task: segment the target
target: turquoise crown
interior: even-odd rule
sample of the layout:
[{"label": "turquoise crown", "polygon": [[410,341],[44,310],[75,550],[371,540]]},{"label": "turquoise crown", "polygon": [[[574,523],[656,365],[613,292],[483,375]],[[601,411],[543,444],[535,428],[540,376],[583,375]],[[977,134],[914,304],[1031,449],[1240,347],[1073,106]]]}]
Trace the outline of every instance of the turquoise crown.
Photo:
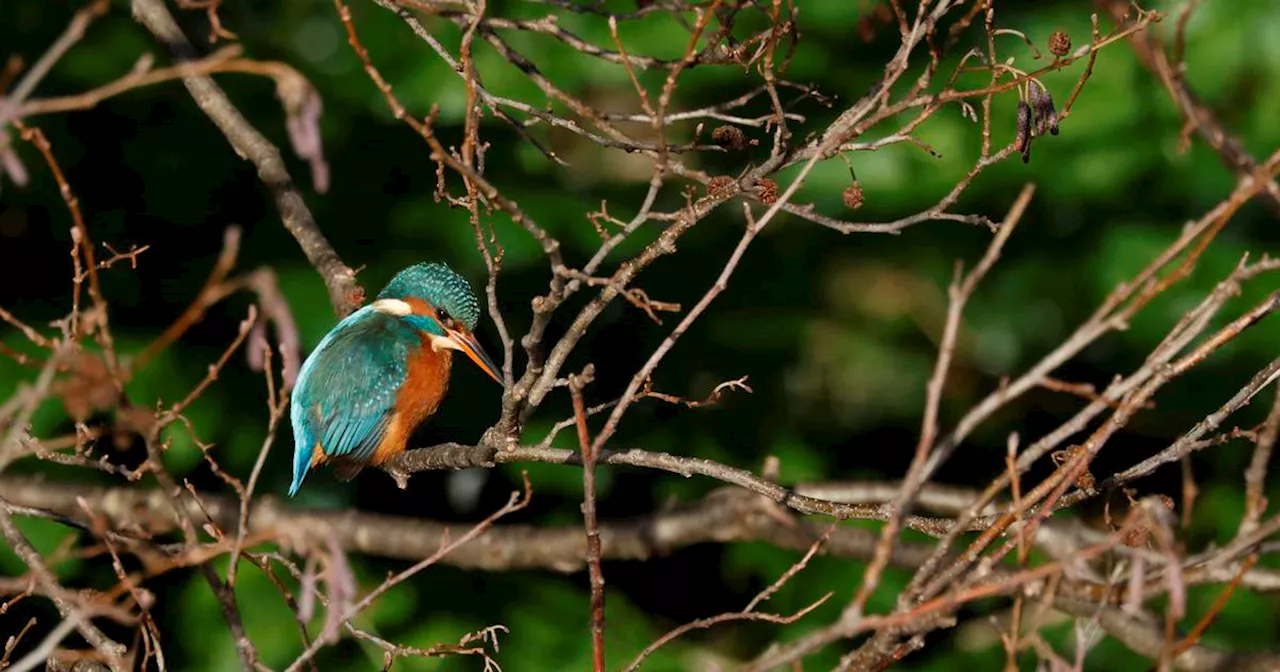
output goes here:
[{"label": "turquoise crown", "polygon": [[423,262],[403,269],[393,277],[378,295],[377,299],[403,299],[407,297],[417,297],[437,308],[443,308],[455,319],[465,325],[468,331],[473,331],[478,323],[480,315],[480,304],[468,281],[443,263],[435,262]]}]

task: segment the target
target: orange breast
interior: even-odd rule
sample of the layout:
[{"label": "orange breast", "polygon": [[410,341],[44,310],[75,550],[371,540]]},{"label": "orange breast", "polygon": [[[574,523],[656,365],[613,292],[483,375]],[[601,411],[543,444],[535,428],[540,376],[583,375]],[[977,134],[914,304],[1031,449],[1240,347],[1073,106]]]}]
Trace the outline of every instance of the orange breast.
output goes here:
[{"label": "orange breast", "polygon": [[447,391],[450,378],[452,355],[451,350],[432,351],[428,338],[424,336],[421,347],[411,354],[407,366],[406,379],[396,398],[394,414],[390,421],[383,439],[371,457],[370,464],[379,465],[403,452],[413,431],[436,412]]}]

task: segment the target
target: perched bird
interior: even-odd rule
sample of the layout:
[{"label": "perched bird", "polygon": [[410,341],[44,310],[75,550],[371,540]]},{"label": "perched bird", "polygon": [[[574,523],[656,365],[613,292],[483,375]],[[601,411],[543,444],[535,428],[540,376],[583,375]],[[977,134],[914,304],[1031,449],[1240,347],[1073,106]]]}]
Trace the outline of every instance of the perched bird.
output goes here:
[{"label": "perched bird", "polygon": [[472,334],[481,313],[478,301],[467,281],[443,263],[420,263],[400,271],[372,302],[344,318],[329,332],[301,366],[291,400],[291,419],[295,437],[293,478],[288,495],[295,495],[311,468],[331,462],[339,480],[351,480],[364,466],[381,464],[404,451],[411,433],[435,413],[449,385],[453,350],[461,351],[501,385],[496,366]]}]

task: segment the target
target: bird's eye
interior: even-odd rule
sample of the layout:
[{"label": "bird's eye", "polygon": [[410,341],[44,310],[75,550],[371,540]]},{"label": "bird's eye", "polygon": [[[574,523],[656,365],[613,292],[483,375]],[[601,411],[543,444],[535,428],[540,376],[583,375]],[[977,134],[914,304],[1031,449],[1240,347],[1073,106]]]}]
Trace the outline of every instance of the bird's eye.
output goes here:
[{"label": "bird's eye", "polygon": [[436,317],[441,323],[445,325],[449,325],[451,321],[451,318],[447,310],[443,308],[438,308],[436,312]]}]

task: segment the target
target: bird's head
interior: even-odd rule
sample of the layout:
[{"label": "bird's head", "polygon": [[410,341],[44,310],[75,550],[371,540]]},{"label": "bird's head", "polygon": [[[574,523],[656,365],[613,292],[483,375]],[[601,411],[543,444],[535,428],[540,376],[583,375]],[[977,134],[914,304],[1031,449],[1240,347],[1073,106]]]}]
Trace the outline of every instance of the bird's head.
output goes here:
[{"label": "bird's head", "polygon": [[414,329],[427,335],[433,350],[454,349],[463,352],[487,374],[501,384],[502,380],[493,361],[483,350],[473,333],[480,316],[479,302],[467,281],[445,264],[436,262],[425,262],[408,267],[397,273],[378,295],[371,305],[374,310],[401,319]]}]

